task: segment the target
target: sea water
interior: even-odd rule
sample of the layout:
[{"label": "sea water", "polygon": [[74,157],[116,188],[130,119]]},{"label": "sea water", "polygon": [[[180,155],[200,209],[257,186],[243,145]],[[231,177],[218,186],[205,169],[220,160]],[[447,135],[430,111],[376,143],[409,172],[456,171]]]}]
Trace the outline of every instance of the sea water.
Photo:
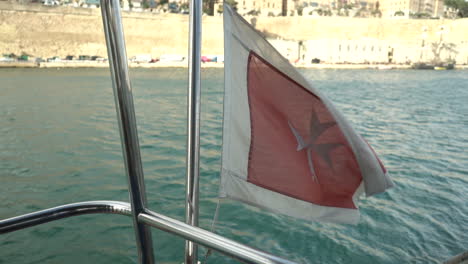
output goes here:
[{"label": "sea water", "polygon": [[[370,143],[382,159],[396,184],[395,188],[371,198],[363,199],[360,205],[362,216],[358,225],[344,225],[301,221],[275,214],[233,201],[222,200],[215,232],[253,247],[302,263],[437,263],[468,249],[468,71],[360,70],[312,70],[301,70],[313,84],[327,95]],[[0,75],[0,219],[68,203],[90,200],[129,200],[109,71],[105,69],[1,69]],[[176,68],[166,69],[132,69],[131,74],[149,207],[153,211],[183,220],[185,201],[186,106],[187,70]],[[0,236],[0,263],[137,263],[137,254],[131,218],[117,215],[87,215],[57,221]],[[204,69],[202,75],[200,190],[200,227],[210,229],[216,205],[220,167],[223,77],[223,69]],[[153,228],[154,252],[159,263],[182,263],[184,240]],[[219,254],[214,254],[207,259],[207,263],[237,263]],[[205,249],[201,247],[199,255],[204,256]]]}]

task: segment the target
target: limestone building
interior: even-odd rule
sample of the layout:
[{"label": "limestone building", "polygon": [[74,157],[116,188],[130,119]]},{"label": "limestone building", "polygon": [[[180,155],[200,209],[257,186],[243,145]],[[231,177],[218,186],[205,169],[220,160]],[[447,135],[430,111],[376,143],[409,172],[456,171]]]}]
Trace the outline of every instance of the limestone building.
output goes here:
[{"label": "limestone building", "polygon": [[289,9],[291,8],[287,8],[288,2],[294,2],[291,0],[237,0],[237,9],[240,14],[248,14],[257,13],[263,15],[272,15],[277,16],[282,15],[284,8]]},{"label": "limestone building", "polygon": [[399,16],[408,18],[412,15],[421,14],[426,14],[430,17],[442,17],[444,12],[443,0],[378,0],[379,4],[383,17],[395,17]]}]

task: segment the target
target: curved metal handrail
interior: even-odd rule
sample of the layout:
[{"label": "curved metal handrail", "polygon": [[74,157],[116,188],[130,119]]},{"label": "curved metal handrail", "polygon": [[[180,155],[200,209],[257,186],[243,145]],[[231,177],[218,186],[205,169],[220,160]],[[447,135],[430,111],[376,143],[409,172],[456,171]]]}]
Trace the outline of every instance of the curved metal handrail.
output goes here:
[{"label": "curved metal handrail", "polygon": [[127,216],[131,216],[131,208],[129,203],[117,201],[86,201],[76,203],[68,204],[39,211],[2,220],[0,220],[0,234],[2,234],[45,223],[60,219],[79,215],[101,213],[126,215]]},{"label": "curved metal handrail", "polygon": [[138,215],[138,219],[145,224],[184,238],[195,243],[217,251],[246,263],[269,264],[297,264],[295,262],[255,249],[232,240],[200,228],[192,226],[166,216],[147,210],[145,212]]},{"label": "curved metal handrail", "polygon": [[[270,264],[296,264],[293,262],[250,247],[202,229],[154,212],[147,209],[138,215],[138,222],[176,235],[200,245],[202,245],[247,263]],[[102,213],[126,215],[131,217],[132,213],[130,204],[126,202],[114,201],[86,201],[59,206],[3,220],[0,220],[0,234],[3,234],[64,218],[81,215],[88,214]]]}]

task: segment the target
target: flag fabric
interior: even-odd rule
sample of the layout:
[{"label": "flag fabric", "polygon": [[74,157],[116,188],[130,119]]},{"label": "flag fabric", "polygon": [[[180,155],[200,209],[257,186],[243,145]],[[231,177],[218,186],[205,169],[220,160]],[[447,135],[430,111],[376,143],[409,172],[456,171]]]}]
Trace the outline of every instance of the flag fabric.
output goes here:
[{"label": "flag fabric", "polygon": [[223,149],[220,197],[227,197],[276,212],[303,219],[347,223],[356,223],[359,219],[357,199],[363,192],[368,196],[385,191],[393,185],[384,167],[370,146],[350,125],[326,97],[316,89],[247,22],[225,3],[224,10],[225,81],[223,138]]}]

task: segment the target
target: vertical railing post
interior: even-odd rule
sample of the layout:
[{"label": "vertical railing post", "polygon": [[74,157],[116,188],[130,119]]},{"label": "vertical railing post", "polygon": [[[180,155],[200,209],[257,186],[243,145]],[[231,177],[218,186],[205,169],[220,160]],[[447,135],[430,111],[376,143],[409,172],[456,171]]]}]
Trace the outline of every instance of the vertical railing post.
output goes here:
[{"label": "vertical railing post", "polygon": [[[199,163],[200,133],[200,108],[201,86],[201,75],[200,71],[201,55],[201,36],[202,0],[190,0],[190,16],[189,51],[189,74],[188,97],[188,122],[187,129],[188,133],[187,140],[187,168],[186,191],[186,223],[193,226],[198,226],[198,215],[199,211],[198,207],[199,193],[198,187],[199,181]],[[185,254],[185,264],[192,264],[197,263],[197,245],[190,241],[186,241]]]},{"label": "vertical railing post", "polygon": [[142,223],[138,223],[138,215],[146,209],[146,199],[143,170],[142,166],[133,101],[132,90],[130,82],[121,15],[119,0],[101,0],[101,7],[104,29],[105,33],[115,101],[124,158],[129,187],[130,200],[132,209],[132,214],[138,252],[139,262],[143,264],[154,264],[153,248],[150,228]]}]

